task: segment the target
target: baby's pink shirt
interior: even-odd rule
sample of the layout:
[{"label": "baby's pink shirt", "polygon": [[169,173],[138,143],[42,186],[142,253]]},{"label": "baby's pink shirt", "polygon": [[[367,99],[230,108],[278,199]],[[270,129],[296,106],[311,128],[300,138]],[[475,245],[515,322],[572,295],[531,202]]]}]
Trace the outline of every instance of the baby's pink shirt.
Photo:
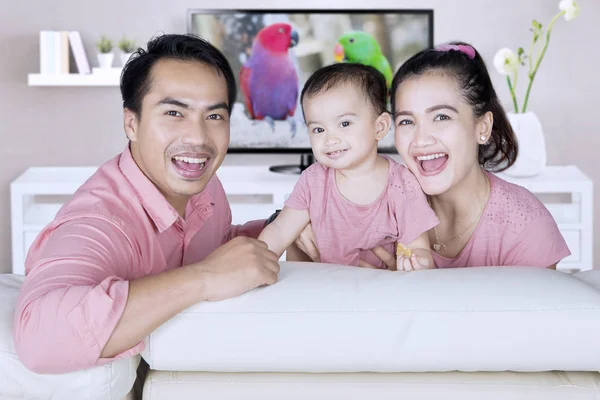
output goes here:
[{"label": "baby's pink shirt", "polygon": [[488,171],[487,175],[490,181],[490,193],[488,202],[484,209],[483,215],[470,240],[462,251],[457,257],[450,259],[433,253],[435,264],[439,268],[486,266],[532,266],[545,268],[558,262],[571,254],[564,239],[561,234],[554,219],[546,208],[533,194],[523,187],[507,182]]},{"label": "baby's pink shirt", "polygon": [[390,253],[395,254],[395,242],[408,244],[440,222],[428,204],[426,197],[413,174],[406,168],[388,158],[389,164],[387,185],[377,199],[369,205],[359,205],[349,201],[338,190],[335,178],[335,170],[316,163],[304,171],[285,205],[290,208],[303,210],[308,209],[312,226],[321,258],[321,262],[327,263],[358,266],[361,259],[380,268],[384,268],[384,263],[369,250],[381,245]]}]

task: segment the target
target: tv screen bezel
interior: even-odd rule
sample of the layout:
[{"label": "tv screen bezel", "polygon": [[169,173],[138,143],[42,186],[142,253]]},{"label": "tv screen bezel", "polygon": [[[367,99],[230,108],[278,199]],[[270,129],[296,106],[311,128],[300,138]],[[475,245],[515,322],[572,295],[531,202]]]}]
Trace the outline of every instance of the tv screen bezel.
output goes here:
[{"label": "tv screen bezel", "polygon": [[[219,9],[191,8],[187,10],[187,33],[192,33],[192,26],[193,16],[197,14],[219,14],[228,13],[233,14],[237,13],[258,14],[289,14],[308,13],[331,14],[412,14],[428,15],[429,29],[428,34],[429,38],[428,47],[431,48],[434,46],[434,9]],[[228,153],[236,153],[241,154],[245,153],[280,154],[293,154],[312,153],[311,147],[302,148],[298,147],[292,148],[281,147],[267,148],[248,148],[228,147]],[[397,152],[394,148],[381,148],[377,151],[384,154],[392,154]],[[236,77],[236,84],[239,84]]]}]

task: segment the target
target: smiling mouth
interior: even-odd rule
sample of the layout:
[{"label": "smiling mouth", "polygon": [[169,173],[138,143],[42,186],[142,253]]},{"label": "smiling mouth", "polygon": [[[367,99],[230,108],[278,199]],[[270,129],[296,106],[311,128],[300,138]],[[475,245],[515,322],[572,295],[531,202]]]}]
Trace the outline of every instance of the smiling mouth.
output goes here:
[{"label": "smiling mouth", "polygon": [[210,157],[200,157],[178,156],[173,156],[171,161],[178,175],[185,179],[197,179],[201,178],[205,171],[206,167],[210,160]]},{"label": "smiling mouth", "polygon": [[328,155],[335,155],[343,153],[349,150],[347,149],[341,149],[343,150],[338,150],[330,152],[325,153]]},{"label": "smiling mouth", "polygon": [[189,170],[193,170],[202,169],[205,165],[208,159],[207,157],[197,158],[176,156],[171,158],[182,167]]},{"label": "smiling mouth", "polygon": [[423,175],[434,175],[442,171],[446,165],[449,157],[447,153],[440,152],[424,155],[420,155],[413,158],[417,164]]}]

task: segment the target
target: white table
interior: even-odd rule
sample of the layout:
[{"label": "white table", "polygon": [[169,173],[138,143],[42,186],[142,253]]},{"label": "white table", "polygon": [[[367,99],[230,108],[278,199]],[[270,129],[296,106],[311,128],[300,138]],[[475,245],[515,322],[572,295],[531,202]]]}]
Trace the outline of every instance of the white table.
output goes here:
[{"label": "white table", "polygon": [[[588,270],[593,268],[592,254],[593,242],[593,182],[575,166],[550,166],[538,176],[530,178],[514,178],[500,174],[502,178],[525,187],[540,198],[555,218],[572,254],[558,265],[559,269],[567,271],[576,270]],[[31,167],[11,183],[12,272],[20,274],[24,274],[24,261],[29,247],[43,227],[51,221],[64,202],[96,171],[97,167]],[[291,192],[299,176],[273,173],[268,170],[268,166],[221,166],[218,173],[231,204],[234,223],[243,223],[249,220],[266,218],[283,205],[284,201]]]}]

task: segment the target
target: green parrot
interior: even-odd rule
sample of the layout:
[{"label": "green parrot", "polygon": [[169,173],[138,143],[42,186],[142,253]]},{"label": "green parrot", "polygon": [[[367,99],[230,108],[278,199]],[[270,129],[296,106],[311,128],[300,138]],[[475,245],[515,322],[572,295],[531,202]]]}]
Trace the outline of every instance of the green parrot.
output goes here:
[{"label": "green parrot", "polygon": [[388,60],[383,54],[379,45],[375,38],[366,32],[358,31],[352,31],[341,36],[336,45],[334,51],[334,57],[337,62],[343,62],[358,63],[373,67],[382,73],[385,78],[389,90],[390,89],[393,77],[392,69]]}]

